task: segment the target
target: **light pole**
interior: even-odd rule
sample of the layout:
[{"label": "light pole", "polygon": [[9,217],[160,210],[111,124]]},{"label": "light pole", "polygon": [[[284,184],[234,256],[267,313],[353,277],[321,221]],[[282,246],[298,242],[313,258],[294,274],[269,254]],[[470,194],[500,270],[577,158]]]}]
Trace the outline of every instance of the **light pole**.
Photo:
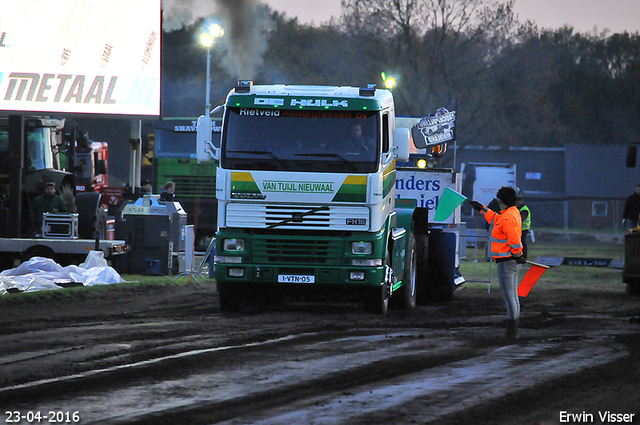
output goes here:
[{"label": "light pole", "polygon": [[224,33],[223,29],[217,24],[213,24],[207,28],[207,32],[203,33],[200,38],[202,45],[207,48],[206,87],[206,109],[205,114],[208,118],[210,115],[211,108],[210,97],[210,86],[211,82],[210,73],[211,51],[211,47],[215,39],[221,37]]}]

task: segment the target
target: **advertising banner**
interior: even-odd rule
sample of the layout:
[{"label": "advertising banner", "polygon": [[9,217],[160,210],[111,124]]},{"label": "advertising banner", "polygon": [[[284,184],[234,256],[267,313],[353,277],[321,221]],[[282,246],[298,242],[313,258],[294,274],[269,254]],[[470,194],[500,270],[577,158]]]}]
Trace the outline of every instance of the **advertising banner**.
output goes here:
[{"label": "advertising banner", "polygon": [[160,0],[104,0],[98,1],[76,0],[32,0],[26,1],[0,0],[0,111],[107,114],[111,115],[160,116],[160,93],[161,11]]},{"label": "advertising banner", "polygon": [[406,199],[416,199],[418,207],[426,207],[429,211],[429,221],[433,223],[450,224],[456,224],[460,222],[460,205],[454,206],[453,213],[449,212],[443,220],[436,220],[436,212],[446,190],[448,188],[458,193],[461,193],[461,177],[459,173],[458,174],[443,172],[431,172],[424,170],[412,170],[398,169],[396,173],[396,197]]},{"label": "advertising banner", "polygon": [[415,144],[417,148],[423,148],[435,146],[446,143],[451,143],[455,142],[455,128],[457,103],[457,99],[452,105],[438,109],[438,110],[424,117],[411,128],[412,135]]}]

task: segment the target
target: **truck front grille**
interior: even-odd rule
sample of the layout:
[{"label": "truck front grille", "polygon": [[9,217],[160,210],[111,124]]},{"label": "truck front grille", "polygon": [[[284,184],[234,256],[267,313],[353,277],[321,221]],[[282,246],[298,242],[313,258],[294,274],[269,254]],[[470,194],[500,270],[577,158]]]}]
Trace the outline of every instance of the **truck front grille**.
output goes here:
[{"label": "truck front grille", "polygon": [[168,174],[164,176],[168,181],[173,181],[176,185],[176,197],[190,197],[213,198],[215,197],[216,183],[216,176],[195,176],[173,175]]},{"label": "truck front grille", "polygon": [[280,264],[309,264],[340,265],[343,251],[343,240],[294,239],[274,237],[254,237],[253,241],[254,255],[254,260],[259,263],[266,262]]}]

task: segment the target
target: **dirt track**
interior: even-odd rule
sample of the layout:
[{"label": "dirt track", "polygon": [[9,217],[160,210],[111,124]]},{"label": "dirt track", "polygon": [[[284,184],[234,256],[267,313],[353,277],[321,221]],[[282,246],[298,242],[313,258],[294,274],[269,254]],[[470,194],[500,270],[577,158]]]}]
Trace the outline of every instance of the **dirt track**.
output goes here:
[{"label": "dirt track", "polygon": [[[454,303],[421,307],[412,312],[392,310],[387,319],[366,313],[356,304],[313,304],[247,305],[240,314],[220,314],[215,285],[209,282],[143,288],[115,287],[108,291],[77,291],[70,298],[61,293],[40,301],[3,302],[0,323],[0,404],[3,411],[16,411],[25,416],[41,411],[46,422],[48,412],[78,412],[80,423],[291,424],[341,423],[348,424],[392,423],[397,424],[532,424],[578,423],[578,416],[590,423],[640,423],[640,326],[636,319],[640,312],[640,298],[627,296],[621,283],[619,291],[537,291],[524,300],[521,333],[517,342],[503,339],[504,304],[496,287],[491,294],[470,286],[456,292]],[[607,419],[632,419],[626,422],[598,419],[605,411],[624,415]],[[16,415],[4,414],[5,424]]]}]

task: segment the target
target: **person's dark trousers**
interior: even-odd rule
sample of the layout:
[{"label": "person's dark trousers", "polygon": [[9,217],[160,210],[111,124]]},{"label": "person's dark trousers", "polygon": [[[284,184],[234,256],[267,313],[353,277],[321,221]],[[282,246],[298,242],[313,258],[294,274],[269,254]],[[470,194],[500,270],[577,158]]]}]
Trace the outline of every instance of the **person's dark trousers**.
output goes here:
[{"label": "person's dark trousers", "polygon": [[530,230],[523,230],[522,233],[521,239],[523,247],[523,255],[525,259],[528,259],[527,252],[528,254],[527,245],[527,238],[529,231]]}]

